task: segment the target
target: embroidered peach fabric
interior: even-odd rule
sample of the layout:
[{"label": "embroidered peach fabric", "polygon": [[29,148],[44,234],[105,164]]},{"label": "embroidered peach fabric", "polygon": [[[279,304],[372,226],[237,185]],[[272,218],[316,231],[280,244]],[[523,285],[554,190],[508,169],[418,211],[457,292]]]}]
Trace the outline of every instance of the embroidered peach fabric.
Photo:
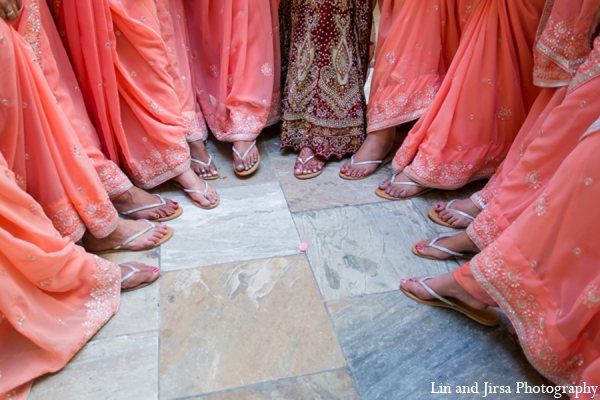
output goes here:
[{"label": "embroidered peach fabric", "polygon": [[[600,0],[552,1],[547,1],[538,32],[539,39],[534,49],[534,84],[544,87],[557,87],[569,85],[577,68],[585,59],[590,50],[587,41],[581,41],[582,37],[587,35],[591,15],[600,4]],[[483,210],[498,192],[498,188],[506,174],[501,169],[506,168],[509,173],[524,154],[527,147],[533,138],[537,137],[537,132],[532,131],[532,125],[539,123],[536,119],[544,117],[544,111],[555,91],[547,90],[540,95],[516,138],[505,160],[485,187],[470,198]],[[539,44],[542,40],[547,44]],[[551,18],[554,22],[548,23]],[[587,21],[584,25],[581,21]],[[548,57],[542,53],[548,53]],[[480,239],[479,243],[484,245]],[[585,55],[582,61],[581,56]]]},{"label": "embroidered peach fabric", "polygon": [[[40,205],[17,185],[15,174],[7,168],[7,163],[0,153],[0,250],[0,370],[2,374],[0,381],[0,399],[25,399],[32,380],[37,377],[61,369],[68,361],[114,314],[118,308],[120,291],[120,270],[117,265],[88,254],[67,238],[63,238],[45,215]],[[0,44],[2,50],[16,33],[7,31],[5,22],[0,21],[0,36],[4,38],[4,44]],[[17,46],[29,46],[21,38],[14,38],[21,41]]]},{"label": "embroidered peach fabric", "polygon": [[419,118],[432,102],[458,47],[460,36],[468,10],[473,7],[474,0],[442,0],[410,1],[384,0],[381,6],[381,17],[379,26],[375,64],[373,74],[370,99],[367,108],[367,133],[398,125]]},{"label": "embroidered peach fabric", "polygon": [[515,1],[483,0],[475,7],[466,24],[456,55],[432,104],[410,132],[394,158],[393,167],[396,171],[404,171],[409,178],[425,186],[446,189],[456,189],[473,180],[492,176],[505,156],[539,91],[532,83],[533,60],[531,50],[533,46],[537,27],[544,4],[544,0]]},{"label": "embroidered peach fabric", "polygon": [[189,169],[190,155],[186,140],[189,135],[196,141],[195,132],[202,129],[202,123],[192,117],[198,112],[190,100],[190,92],[182,93],[179,89],[192,83],[182,72],[189,64],[182,61],[187,53],[186,39],[178,36],[182,31],[174,26],[180,19],[171,15],[171,6],[168,0],[143,0],[139,1],[119,0],[63,0],[58,17],[59,29],[65,33],[65,39],[90,114],[98,130],[103,152],[123,169],[135,184],[145,189],[152,188],[176,176]]},{"label": "embroidered peach fabric", "polygon": [[40,17],[43,28],[44,38],[48,45],[41,48],[44,59],[44,75],[50,87],[83,147],[83,151],[92,162],[105,189],[111,199],[115,199],[132,187],[132,183],[113,161],[108,160],[102,152],[99,138],[95,128],[91,122],[87,112],[83,98],[73,71],[71,63],[61,41],[54,22],[44,1],[39,3],[40,9]]},{"label": "embroidered peach fabric", "polygon": [[[553,176],[547,178],[548,182],[535,201],[529,204],[500,237],[469,263],[460,268],[463,275],[471,274],[477,282],[468,291],[475,292],[484,289],[511,319],[526,355],[533,366],[552,382],[559,385],[600,385],[600,279],[596,238],[600,235],[600,210],[597,206],[597,200],[600,195],[600,123],[586,132],[587,136],[573,147]],[[600,79],[596,78],[578,90],[599,93]],[[568,131],[570,126],[564,126],[565,135],[573,135],[577,141],[581,132]],[[595,95],[592,99],[598,111],[599,98]]]},{"label": "embroidered peach fabric", "polygon": [[218,140],[231,142],[241,140],[248,141],[255,140],[264,127],[278,121],[280,116],[280,71],[281,71],[277,5],[276,0],[207,0],[205,1],[186,1],[185,5],[188,17],[188,26],[193,58],[193,71],[197,95],[210,130]]},{"label": "embroidered peach fabric", "polygon": [[53,62],[47,37],[40,18],[40,11],[46,5],[35,0],[26,0],[20,18],[14,25],[18,32],[2,23],[2,41],[0,45],[0,63],[2,70],[0,77],[0,92],[2,96],[0,108],[0,150],[15,174],[18,185],[36,199],[62,235],[77,241],[87,229],[97,237],[108,236],[116,227],[118,216],[107,195],[68,118],[64,113],[43,72],[55,77],[56,66]]},{"label": "embroidered peach fabric", "polygon": [[[589,56],[588,61],[580,67],[569,88],[548,88],[544,89],[517,138],[495,180],[496,194],[486,210],[478,216],[467,229],[467,233],[476,245],[482,249],[495,240],[501,233],[543,189],[560,164],[562,160],[576,145],[576,132],[582,133],[594,120],[598,112],[590,103],[590,97],[594,95],[588,89],[578,90],[580,86],[600,73],[600,68],[595,60],[599,54],[595,52]],[[557,124],[571,127],[570,131],[564,130],[560,136],[553,132]],[[581,7],[585,2],[580,0],[579,4],[568,3],[573,7],[579,6],[582,12],[588,12]],[[595,0],[596,6],[600,6],[600,1]],[[565,99],[568,90],[570,95]]]},{"label": "embroidered peach fabric", "polygon": [[596,0],[578,0],[571,2],[556,0],[548,0],[546,6],[539,29],[538,40],[534,49],[535,66],[534,71],[534,82],[537,86],[548,87],[556,87],[568,85],[579,67],[586,59],[589,51],[587,30],[590,24],[590,18],[598,7],[600,3]]}]

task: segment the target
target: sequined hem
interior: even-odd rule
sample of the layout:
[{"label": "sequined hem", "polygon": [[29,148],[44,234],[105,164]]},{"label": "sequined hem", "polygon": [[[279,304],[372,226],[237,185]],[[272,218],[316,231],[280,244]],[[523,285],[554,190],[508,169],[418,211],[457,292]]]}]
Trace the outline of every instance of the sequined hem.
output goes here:
[{"label": "sequined hem", "polygon": [[94,275],[95,282],[90,292],[90,300],[84,304],[87,308],[86,319],[83,324],[85,332],[80,344],[80,348],[117,312],[120,298],[120,269],[117,265],[102,258],[94,256],[96,269]]},{"label": "sequined hem", "polygon": [[231,142],[241,140],[255,140],[267,124],[267,115],[269,110],[265,109],[261,115],[256,115],[256,108],[251,112],[243,106],[239,106],[229,111],[227,116],[220,116],[215,113],[216,108],[203,103],[204,115],[212,133],[219,141]]},{"label": "sequined hem", "polygon": [[573,385],[577,383],[581,375],[583,362],[583,355],[579,353],[570,354],[568,358],[559,356],[549,345],[547,337],[553,333],[548,331],[546,323],[552,313],[559,313],[554,302],[545,302],[544,308],[540,307],[535,296],[522,281],[526,279],[534,284],[540,280],[525,259],[522,265],[507,264],[497,246],[491,245],[471,260],[470,267],[474,277],[501,307],[509,317],[517,333],[523,349],[530,363],[543,375],[555,384],[564,385]]},{"label": "sequined hem", "polygon": [[187,128],[186,137],[186,141],[191,142],[199,140],[206,140],[208,136],[208,130],[202,116],[202,114],[198,113],[189,112],[187,113],[183,113],[182,118],[183,116],[184,124]]},{"label": "sequined hem", "polygon": [[473,194],[470,198],[477,207],[481,210],[485,210],[488,206],[494,197],[497,195],[498,191],[497,179],[498,175],[498,171],[494,176],[492,176],[486,185],[479,191]]},{"label": "sequined hem", "polygon": [[497,239],[503,231],[499,228],[495,219],[489,214],[489,209],[485,208],[466,229],[466,233],[471,240],[480,250],[484,249]]},{"label": "sequined hem", "polygon": [[82,206],[83,210],[77,209],[71,204],[53,204],[43,205],[43,209],[51,220],[54,226],[63,237],[68,237],[74,242],[80,240],[87,229],[94,237],[101,238],[106,237],[116,229],[118,222],[118,215],[108,198],[104,203],[99,203],[89,202]]},{"label": "sequined hem", "polygon": [[358,151],[364,139],[364,133],[362,127],[356,127],[340,129],[334,129],[323,127],[310,125],[303,121],[284,121],[282,126],[281,139],[281,148],[291,148],[296,152],[300,151],[303,147],[308,147],[317,155],[325,159],[335,156],[340,159],[347,154],[353,154]]},{"label": "sequined hem", "polygon": [[108,161],[101,166],[96,167],[96,171],[110,199],[113,200],[121,195],[133,187],[133,185],[129,179],[118,167],[113,161]]},{"label": "sequined hem", "polygon": [[128,167],[130,173],[129,174],[136,186],[146,190],[151,189],[181,174],[190,168],[190,157],[189,148],[183,137],[184,143],[178,146],[173,146],[162,153],[154,149],[150,154],[148,158]]},{"label": "sequined hem", "polygon": [[397,168],[399,167],[395,159],[392,166],[395,171],[403,171],[409,178],[422,185],[427,187],[448,190],[452,190],[460,188],[472,181],[489,178],[494,175],[498,167],[502,163],[502,158],[489,157],[481,161],[468,164],[464,164],[458,160],[451,164],[438,164],[434,161],[429,159],[420,152],[415,157],[411,164],[403,168]]}]

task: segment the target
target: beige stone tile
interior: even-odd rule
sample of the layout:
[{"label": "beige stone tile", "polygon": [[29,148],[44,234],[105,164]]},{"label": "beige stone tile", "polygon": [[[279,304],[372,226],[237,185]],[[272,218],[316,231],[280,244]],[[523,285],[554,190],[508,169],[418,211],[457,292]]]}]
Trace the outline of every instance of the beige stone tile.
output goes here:
[{"label": "beige stone tile", "polygon": [[333,399],[356,400],[360,398],[354,386],[351,378],[346,370],[338,370],[328,372],[260,384],[255,386],[236,389],[211,395],[202,396],[201,399],[212,400],[273,400],[320,399]]},{"label": "beige stone tile", "polygon": [[216,209],[204,210],[192,205],[189,200],[181,194],[174,194],[173,198],[180,202],[184,209],[183,215],[168,224],[175,230],[174,238],[161,247],[161,267],[163,271],[168,271],[212,265],[230,262],[298,254],[300,241],[280,186],[274,182],[240,188],[233,187],[221,190],[221,203]]},{"label": "beige stone tile", "polygon": [[158,398],[158,334],[154,332],[93,341],[88,343],[61,371],[36,380],[29,395],[28,400],[67,399],[106,399],[123,400],[132,399],[141,400]]},{"label": "beige stone tile", "polygon": [[435,276],[453,269],[458,265],[455,261],[434,261],[423,259],[412,254],[411,247],[415,242],[435,235],[424,218],[410,201],[403,201],[312,211],[295,214],[294,219],[302,240],[309,244],[307,255],[324,299],[328,301],[361,295],[397,290],[399,278],[426,275]]},{"label": "beige stone tile", "polygon": [[345,362],[310,269],[303,255],[291,257],[216,266],[170,273],[164,276],[161,289],[160,374],[161,398],[171,398],[197,395],[289,377],[345,367]]}]

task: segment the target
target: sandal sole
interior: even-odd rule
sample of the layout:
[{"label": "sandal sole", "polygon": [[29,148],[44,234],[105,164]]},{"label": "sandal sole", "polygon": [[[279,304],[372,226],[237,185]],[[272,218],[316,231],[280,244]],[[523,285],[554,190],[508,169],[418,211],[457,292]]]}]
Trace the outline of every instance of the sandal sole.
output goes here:
[{"label": "sandal sole", "polygon": [[412,293],[400,287],[400,289],[406,296],[415,301],[422,304],[434,307],[438,307],[447,308],[458,312],[483,325],[492,327],[498,325],[500,322],[500,314],[495,310],[489,307],[484,310],[475,310],[456,299],[452,299],[452,301],[460,305],[465,309],[460,309],[447,304],[437,299],[427,300],[421,299]]},{"label": "sandal sole", "polygon": [[406,197],[394,197],[385,192],[385,190],[378,188],[374,191],[376,195],[387,200],[397,201],[400,200],[408,200],[417,197],[421,196],[426,193],[433,190],[433,188],[428,188],[414,195]]}]

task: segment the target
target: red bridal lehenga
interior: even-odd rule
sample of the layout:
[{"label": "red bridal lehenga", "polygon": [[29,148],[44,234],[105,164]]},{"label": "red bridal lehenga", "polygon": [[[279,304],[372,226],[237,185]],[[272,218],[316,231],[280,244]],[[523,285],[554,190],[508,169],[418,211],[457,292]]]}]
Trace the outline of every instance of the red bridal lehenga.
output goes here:
[{"label": "red bridal lehenga", "polygon": [[368,66],[372,11],[371,0],[337,0],[322,2],[299,0],[283,0],[280,5],[280,12],[282,43],[282,60],[284,75],[284,83],[281,143],[282,148],[290,148],[297,152],[306,147],[322,158],[327,159],[332,156],[339,158],[346,154],[357,152],[364,137],[366,105],[364,91],[365,80]]}]

